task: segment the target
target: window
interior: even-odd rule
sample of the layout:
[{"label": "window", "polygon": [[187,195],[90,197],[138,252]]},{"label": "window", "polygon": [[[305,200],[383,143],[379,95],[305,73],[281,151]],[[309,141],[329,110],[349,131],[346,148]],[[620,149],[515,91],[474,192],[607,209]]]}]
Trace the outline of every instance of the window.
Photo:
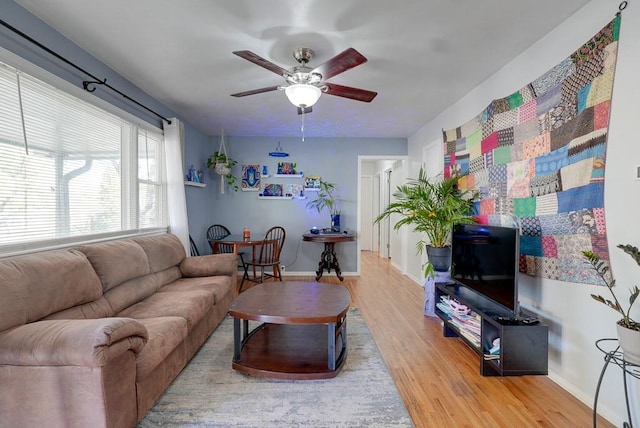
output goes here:
[{"label": "window", "polygon": [[167,225],[162,131],[150,126],[143,127],[109,112],[4,63],[0,63],[0,177],[0,255],[4,255],[111,237],[165,229]]}]

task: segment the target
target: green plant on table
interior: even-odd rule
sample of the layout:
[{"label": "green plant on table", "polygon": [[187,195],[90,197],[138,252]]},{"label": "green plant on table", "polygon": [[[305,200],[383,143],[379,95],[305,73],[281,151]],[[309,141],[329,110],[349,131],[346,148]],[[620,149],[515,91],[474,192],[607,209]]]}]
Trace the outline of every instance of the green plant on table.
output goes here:
[{"label": "green plant on table", "polygon": [[338,205],[341,200],[336,196],[336,185],[333,183],[320,180],[320,186],[315,199],[308,202],[306,207],[316,209],[318,213],[321,213],[325,208],[328,209],[331,216],[340,214],[341,212]]}]

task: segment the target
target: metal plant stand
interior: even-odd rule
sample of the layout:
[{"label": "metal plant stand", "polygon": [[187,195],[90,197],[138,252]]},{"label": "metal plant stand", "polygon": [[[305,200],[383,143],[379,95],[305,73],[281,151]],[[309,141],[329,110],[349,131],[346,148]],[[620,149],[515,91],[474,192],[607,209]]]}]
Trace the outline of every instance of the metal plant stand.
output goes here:
[{"label": "metal plant stand", "polygon": [[593,410],[593,427],[595,428],[597,423],[597,406],[601,384],[605,373],[610,363],[613,363],[622,369],[624,390],[628,421],[623,423],[623,428],[633,428],[631,412],[629,401],[627,381],[627,374],[640,380],[640,366],[626,361],[622,352],[619,347],[617,338],[604,338],[596,341],[595,345],[600,351],[604,353],[604,358],[605,362],[598,380],[595,396]]}]

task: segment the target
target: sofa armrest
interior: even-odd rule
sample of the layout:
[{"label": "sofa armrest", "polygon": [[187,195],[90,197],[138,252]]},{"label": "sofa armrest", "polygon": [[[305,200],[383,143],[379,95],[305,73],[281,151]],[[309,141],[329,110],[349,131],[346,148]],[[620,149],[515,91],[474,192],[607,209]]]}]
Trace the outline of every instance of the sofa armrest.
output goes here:
[{"label": "sofa armrest", "polygon": [[47,320],[30,323],[0,333],[0,365],[37,366],[77,366],[102,367],[111,359],[129,350],[139,354],[148,339],[148,333],[145,327],[135,319],[114,317],[82,320]]},{"label": "sofa armrest", "polygon": [[226,253],[224,254],[218,254],[190,257],[184,258],[180,265],[181,274],[185,277],[199,277],[223,275],[231,276],[235,276],[238,270],[237,263],[237,254]]}]

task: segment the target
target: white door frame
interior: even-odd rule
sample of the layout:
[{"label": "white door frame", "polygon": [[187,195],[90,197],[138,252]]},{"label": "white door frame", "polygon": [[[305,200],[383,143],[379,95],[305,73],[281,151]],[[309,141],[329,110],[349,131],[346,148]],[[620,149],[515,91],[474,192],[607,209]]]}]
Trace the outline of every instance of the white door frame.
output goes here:
[{"label": "white door frame", "polygon": [[[361,192],[361,186],[362,162],[365,161],[403,160],[408,161],[408,155],[358,155],[357,176],[357,205],[356,209],[357,213],[357,222],[356,226],[357,230],[357,236],[359,236],[362,230],[361,219],[361,214],[362,204],[360,196]],[[360,275],[361,263],[361,248],[359,240],[356,240],[357,248],[357,274]],[[405,234],[402,234],[402,241],[401,243],[402,247],[406,246]],[[405,260],[399,261],[399,265],[403,266],[404,271]],[[381,184],[381,189],[383,189],[385,186]],[[381,202],[384,199],[380,198]]]},{"label": "white door frame", "polygon": [[374,179],[372,174],[364,174],[359,177],[362,182],[361,193],[359,198],[362,203],[362,209],[361,213],[363,222],[359,241],[360,241],[362,250],[372,251],[374,238],[374,229],[378,229],[373,224],[377,210],[374,206],[374,199],[373,194],[374,188],[373,181]]}]

